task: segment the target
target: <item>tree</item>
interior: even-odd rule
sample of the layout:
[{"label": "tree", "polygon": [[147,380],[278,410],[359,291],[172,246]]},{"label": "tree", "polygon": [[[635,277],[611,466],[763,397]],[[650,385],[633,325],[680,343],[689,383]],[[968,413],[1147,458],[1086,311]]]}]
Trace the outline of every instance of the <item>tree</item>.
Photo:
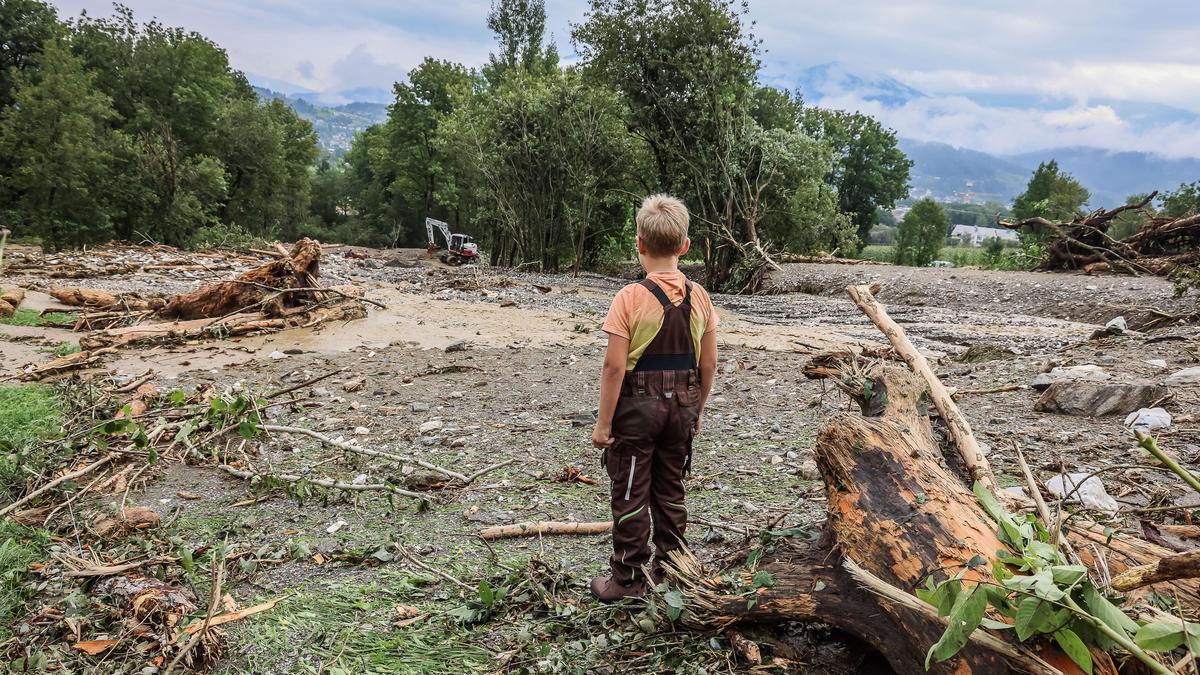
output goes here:
[{"label": "tree", "polygon": [[1179,218],[1200,213],[1200,181],[1188,184],[1181,184],[1177,190],[1163,193],[1159,198],[1160,208],[1162,217]]},{"label": "tree", "polygon": [[885,128],[876,120],[864,114],[810,107],[805,109],[801,120],[802,128],[811,135],[826,142],[832,151],[831,165],[826,178],[837,192],[839,210],[850,215],[857,229],[859,251],[869,237],[870,231],[877,221],[876,210],[893,208],[897,200],[907,197],[909,174],[912,163],[898,147],[894,131]]},{"label": "tree", "polygon": [[[1113,238],[1119,240],[1126,238],[1141,229],[1156,214],[1152,206],[1147,205],[1144,209],[1134,209],[1123,211],[1113,219],[1108,234]],[[1139,204],[1146,200],[1148,194],[1131,194],[1126,200],[1126,204]]]},{"label": "tree", "polygon": [[39,0],[4,0],[0,5],[0,109],[14,103],[13,93],[19,79],[24,76],[32,80],[31,74],[37,67],[45,43],[52,38],[61,35],[62,27],[52,6]]},{"label": "tree", "polygon": [[484,72],[490,82],[498,82],[516,68],[530,75],[545,75],[557,69],[559,58],[554,43],[543,44],[546,19],[544,0],[494,0],[487,18],[487,26],[496,36],[499,52],[491,54]]},{"label": "tree", "polygon": [[106,200],[109,167],[121,138],[109,132],[105,124],[115,116],[110,99],[94,89],[93,78],[62,41],[54,38],[45,45],[36,82],[30,72],[16,72],[13,104],[0,114],[0,155],[10,159],[14,169],[2,178],[3,199],[21,232],[40,237],[50,249],[105,241],[111,237],[111,204]]},{"label": "tree", "polygon": [[1068,222],[1081,212],[1090,195],[1086,188],[1069,174],[1061,171],[1055,159],[1040,164],[1033,174],[1025,191],[1014,199],[1012,212],[1015,218],[1019,220],[1038,217],[1057,222]]},{"label": "tree", "polygon": [[945,240],[949,226],[946,213],[942,206],[929,197],[915,203],[912,208],[901,221],[896,249],[896,263],[922,267],[926,266],[935,259]]}]

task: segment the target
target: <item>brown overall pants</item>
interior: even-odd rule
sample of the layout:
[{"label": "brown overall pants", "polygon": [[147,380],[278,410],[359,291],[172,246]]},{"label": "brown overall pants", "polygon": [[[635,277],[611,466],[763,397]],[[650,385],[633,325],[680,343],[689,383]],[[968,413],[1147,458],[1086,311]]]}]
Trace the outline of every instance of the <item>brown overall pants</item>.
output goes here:
[{"label": "brown overall pants", "polygon": [[641,567],[650,561],[651,553],[648,543],[652,534],[658,558],[683,545],[688,513],[684,504],[684,477],[690,469],[692,440],[699,411],[700,393],[697,360],[690,326],[691,304],[690,282],[683,302],[676,307],[655,283],[646,279],[639,283],[656,295],[665,310],[661,329],[640,358],[633,370],[625,375],[613,421],[613,444],[605,453],[606,469],[612,481],[611,494],[614,552],[610,562],[614,580],[632,582],[642,575]]}]

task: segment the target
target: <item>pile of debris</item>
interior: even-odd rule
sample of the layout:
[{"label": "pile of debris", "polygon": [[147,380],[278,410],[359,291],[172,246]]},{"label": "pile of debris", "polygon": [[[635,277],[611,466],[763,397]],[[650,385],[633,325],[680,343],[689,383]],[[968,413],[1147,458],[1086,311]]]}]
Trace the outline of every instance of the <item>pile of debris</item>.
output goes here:
[{"label": "pile of debris", "polygon": [[1066,223],[1057,223],[1038,217],[1012,222],[995,219],[998,226],[1016,230],[1029,229],[1050,234],[1047,256],[1037,269],[1045,271],[1062,270],[1079,270],[1089,273],[1103,271],[1168,276],[1200,265],[1200,213],[1178,218],[1152,217],[1136,232],[1118,241],[1108,233],[1115,218],[1126,212],[1142,212],[1157,193],[1152,193],[1139,202],[1121,206],[1110,211],[1101,208]]},{"label": "pile of debris", "polygon": [[366,304],[383,306],[363,297],[364,289],[356,286],[320,286],[321,243],[305,238],[288,250],[280,246],[274,253],[276,259],[252,268],[232,279],[203,286],[196,291],[165,298],[144,296],[135,293],[115,294],[100,289],[51,287],[51,295],[62,304],[85,309],[74,324],[77,332],[88,331],[79,340],[81,351],[26,370],[21,376],[23,380],[40,380],[47,376],[95,364],[98,356],[120,347],[170,344],[188,341],[272,332],[299,327],[310,328],[326,322],[366,318]]}]

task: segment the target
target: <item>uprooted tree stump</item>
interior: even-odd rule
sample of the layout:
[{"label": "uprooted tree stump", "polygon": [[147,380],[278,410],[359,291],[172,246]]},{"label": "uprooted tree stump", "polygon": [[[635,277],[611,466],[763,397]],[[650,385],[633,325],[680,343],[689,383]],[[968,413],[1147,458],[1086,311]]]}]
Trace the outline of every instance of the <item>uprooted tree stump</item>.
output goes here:
[{"label": "uprooted tree stump", "polygon": [[[988,579],[998,551],[1011,549],[1000,541],[994,524],[960,475],[965,473],[953,453],[944,456],[929,416],[923,410],[927,389],[924,380],[892,362],[863,365],[860,358],[847,354],[816,363],[806,372],[813,377],[829,377],[858,402],[863,413],[839,413],[819,433],[814,451],[827,491],[827,525],[822,537],[814,543],[792,538],[781,540],[771,558],[759,562],[757,569],[771,573],[773,585],[755,589],[747,571],[740,585],[704,575],[688,556],[679,556],[669,568],[687,599],[685,620],[697,626],[711,627],[742,623],[820,622],[835,627],[875,649],[901,675],[923,673],[926,653],[945,631],[946,621],[918,600],[900,603],[873,593],[845,567],[850,561],[885,583],[910,595],[931,576],[938,580],[963,571],[965,584]],[[936,673],[1080,672],[1057,648],[1047,644],[1031,649],[979,631],[956,656],[931,668]],[[1084,528],[1072,536],[1086,565],[1099,569],[1098,553],[1112,573],[1161,553],[1161,547],[1119,536],[1102,537]],[[1118,673],[1109,655],[1093,650],[1097,673]],[[1194,583],[1176,587],[1185,606],[1197,607]]]},{"label": "uprooted tree stump", "polygon": [[316,301],[319,291],[313,289],[319,285],[321,248],[319,242],[306,238],[297,242],[286,257],[269,262],[243,273],[234,279],[205,286],[194,292],[173,297],[159,313],[162,318],[185,320],[222,317],[245,310],[255,309],[270,317],[282,317],[288,308],[304,306]]}]

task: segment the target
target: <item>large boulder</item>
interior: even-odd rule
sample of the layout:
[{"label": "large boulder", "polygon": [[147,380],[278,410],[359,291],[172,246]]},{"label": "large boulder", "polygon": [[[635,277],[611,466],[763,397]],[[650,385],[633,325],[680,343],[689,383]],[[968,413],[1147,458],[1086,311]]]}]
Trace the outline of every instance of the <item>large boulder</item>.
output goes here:
[{"label": "large boulder", "polygon": [[1055,382],[1044,391],[1035,405],[1035,411],[1080,416],[1124,415],[1148,406],[1165,395],[1166,389],[1160,386],[1146,383],[1114,383],[1077,380]]},{"label": "large boulder", "polygon": [[1038,391],[1043,391],[1056,382],[1075,381],[1107,381],[1112,377],[1099,366],[1092,364],[1088,364],[1064,368],[1056,367],[1049,372],[1039,374],[1031,383],[1031,387]]},{"label": "large boulder", "polygon": [[1200,367],[1193,367],[1178,371],[1167,377],[1164,383],[1168,386],[1177,386],[1200,385]]}]

